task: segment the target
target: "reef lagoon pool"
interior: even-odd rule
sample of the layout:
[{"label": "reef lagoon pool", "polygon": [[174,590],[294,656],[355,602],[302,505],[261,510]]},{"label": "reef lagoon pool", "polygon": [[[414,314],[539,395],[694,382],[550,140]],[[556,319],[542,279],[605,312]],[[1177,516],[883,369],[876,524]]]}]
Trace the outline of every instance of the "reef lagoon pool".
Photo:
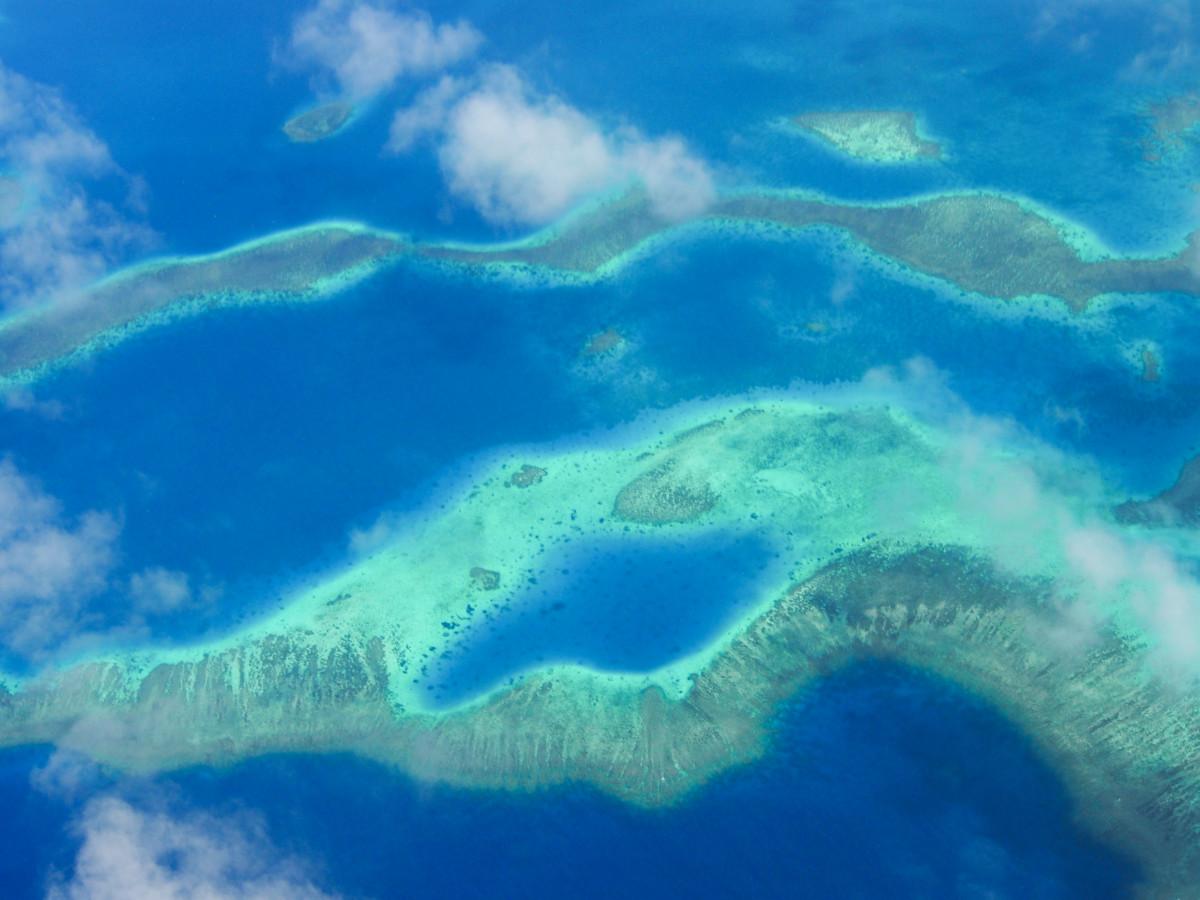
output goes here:
[{"label": "reef lagoon pool", "polygon": [[549,551],[545,562],[516,585],[496,614],[475,617],[461,628],[461,636],[430,669],[425,686],[435,706],[450,707],[517,678],[523,672],[553,663],[573,663],[600,670],[631,673],[652,671],[703,647],[739,615],[763,600],[762,587],[780,574],[780,554],[773,542],[762,534],[718,533],[694,535],[653,534],[595,540],[583,539]]}]

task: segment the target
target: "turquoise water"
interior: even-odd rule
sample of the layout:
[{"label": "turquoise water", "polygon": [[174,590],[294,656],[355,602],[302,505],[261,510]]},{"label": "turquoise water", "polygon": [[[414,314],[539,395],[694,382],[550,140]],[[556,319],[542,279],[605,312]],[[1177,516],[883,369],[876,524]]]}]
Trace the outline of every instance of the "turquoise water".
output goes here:
[{"label": "turquoise water", "polygon": [[[223,311],[152,330],[38,383],[35,396],[64,410],[56,419],[0,408],[0,451],[59,500],[68,518],[101,508],[121,520],[120,551],[109,586],[90,606],[95,628],[120,626],[131,614],[128,577],[152,565],[182,571],[211,601],[149,618],[137,639],[178,641],[228,629],[276,606],[287,588],[346,558],[348,535],[387,511],[417,509],[494,449],[596,433],[682,401],[804,383],[838,384],[921,355],[973,412],[1013,421],[1052,445],[1092,457],[1112,483],[1137,494],[1158,491],[1195,449],[1200,419],[1200,325],[1189,297],[1120,306],[1085,324],[1059,316],[1006,316],[877,266],[848,243],[824,233],[772,240],[721,235],[687,237],[596,285],[519,287],[455,280],[399,266],[326,303]],[[642,813],[578,787],[524,796],[433,789],[348,757],[275,757],[112,788],[168,795],[180,809],[258,809],[276,842],[316,862],[323,885],[351,896],[763,895],[877,897],[1125,897],[1134,868],[1078,833],[1062,788],[1011,725],[963,694],[910,670],[867,666],[830,681],[780,716],[766,760],[727,774],[667,812]],[[955,187],[1017,191],[1080,221],[1121,249],[1151,249],[1191,228],[1196,142],[1159,167],[1141,160],[1138,104],[1189,86],[1187,69],[1129,77],[1136,51],[1166,39],[1134,11],[1101,11],[1035,39],[1039,3],[992,0],[981,4],[838,2],[567,4],[431,3],[435,19],[466,17],[487,35],[483,58],[512,63],[602,120],[685,137],[730,185],[808,186],[842,198],[884,199]],[[0,56],[10,68],[61,90],[125,169],[143,179],[160,252],[203,252],[324,217],[350,218],[419,236],[471,241],[519,236],[448,197],[433,154],[383,155],[390,113],[416,89],[404,83],[335,140],[308,146],[288,144],[279,125],[311,98],[306,78],[273,65],[270,52],[302,5],[18,0],[4,4]],[[616,671],[647,671],[700,647],[745,607],[774,549],[754,537],[564,551],[557,576],[513,593],[511,615],[465,630],[457,653],[426,675],[438,704],[467,698],[544,660],[565,659]],[[7,809],[0,877],[5,897],[40,896],[51,868],[68,869],[80,842],[69,826],[81,807],[42,796],[28,782],[48,750],[8,752],[0,776]],[[780,116],[840,106],[915,108],[951,153],[948,162],[909,169],[861,166],[772,125]],[[1131,341],[1154,341],[1166,361],[1162,381],[1144,384],[1125,354]],[[581,354],[591,336],[612,326],[629,339],[624,355],[591,362]],[[121,205],[124,186],[102,178],[88,190]],[[687,589],[638,602],[666,580]],[[38,664],[5,649],[12,668]],[[1071,46],[1086,31],[1087,53]]]},{"label": "turquoise water", "polygon": [[[855,380],[874,366],[897,366],[918,354],[948,373],[949,387],[978,413],[1012,418],[1051,443],[1090,454],[1133,492],[1153,492],[1171,480],[1194,445],[1200,396],[1188,376],[1200,352],[1200,325],[1182,313],[1168,320],[1131,309],[1113,317],[1120,326],[1169,348],[1170,381],[1145,385],[1119,351],[1119,337],[1045,319],[999,320],[864,268],[856,271],[856,296],[838,309],[825,299],[835,276],[820,240],[767,244],[711,238],[684,243],[667,260],[649,259],[610,284],[587,288],[488,291],[399,269],[327,304],[228,311],[150,332],[38,386],[38,398],[65,408],[63,420],[48,423],[23,412],[0,412],[8,452],[70,510],[122,508],[125,568],[165,565],[221,586],[225,599],[209,616],[154,623],[164,636],[193,634],[259,610],[306,571],[341,558],[349,529],[368,526],[380,508],[419,504],[476,456],[496,445],[531,443],[621,422],[646,407],[757,388]],[[614,365],[588,365],[580,355],[588,337],[613,322],[632,337],[633,348]],[[824,333],[810,334],[806,322],[828,322]]]}]

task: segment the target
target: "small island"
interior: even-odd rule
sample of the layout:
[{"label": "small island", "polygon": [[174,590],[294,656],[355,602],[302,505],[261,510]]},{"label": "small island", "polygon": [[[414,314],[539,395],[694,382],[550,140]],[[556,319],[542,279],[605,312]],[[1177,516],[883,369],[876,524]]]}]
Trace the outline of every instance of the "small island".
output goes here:
[{"label": "small island", "polygon": [[335,101],[309,109],[289,119],[283,126],[283,131],[291,141],[299,143],[310,143],[329,138],[341,131],[350,120],[354,111],[353,105],[343,101]]},{"label": "small island", "polygon": [[837,111],[808,113],[796,117],[791,121],[802,130],[816,136],[843,153],[862,161],[890,164],[942,159],[943,153],[940,144],[922,135],[917,118],[913,112],[892,110],[861,110],[857,111]]}]

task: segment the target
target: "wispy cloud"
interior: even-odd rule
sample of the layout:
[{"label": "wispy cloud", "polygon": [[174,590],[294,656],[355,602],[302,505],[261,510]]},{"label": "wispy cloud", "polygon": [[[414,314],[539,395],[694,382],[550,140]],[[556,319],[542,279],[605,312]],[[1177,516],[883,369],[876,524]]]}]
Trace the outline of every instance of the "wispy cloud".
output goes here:
[{"label": "wispy cloud", "polygon": [[[1047,636],[1068,648],[1088,645],[1111,623],[1125,629],[1133,625],[1147,638],[1150,667],[1158,674],[1174,681],[1200,678],[1200,584],[1191,561],[1178,555],[1162,538],[1122,528],[1103,515],[1104,494],[1079,492],[1080,484],[1056,485],[1055,467],[1086,469],[1086,460],[1050,462],[1040,472],[1030,460],[992,458],[986,462],[977,447],[1003,439],[1003,429],[993,428],[962,442],[952,463],[958,467],[962,516],[975,522],[998,561],[1018,571],[1047,571],[1054,574],[1055,607],[1047,610]],[[1065,477],[1074,478],[1079,472],[1066,472]]]},{"label": "wispy cloud", "polygon": [[436,84],[422,91],[408,107],[400,109],[395,115],[391,124],[388,148],[394,154],[408,151],[423,138],[440,132],[445,126],[450,108],[468,91],[468,82],[462,78],[444,75]]},{"label": "wispy cloud", "polygon": [[326,900],[332,896],[318,887],[306,863],[275,848],[261,820],[248,815],[220,817],[201,812],[176,813],[162,804],[142,805],[109,793],[88,802],[76,826],[83,841],[70,874],[53,876],[47,894],[48,900],[188,900],[192,898],[219,898],[223,900]]},{"label": "wispy cloud", "polygon": [[[1118,526],[1107,513],[1114,503],[1094,465],[1086,458],[1061,453],[1026,434],[1016,423],[975,414],[953,391],[948,376],[927,360],[913,359],[900,368],[879,368],[867,374],[865,384],[899,393],[907,406],[940,423],[950,436],[941,462],[948,483],[953,487],[953,509],[964,539],[986,551],[999,565],[1014,572],[1052,577],[1054,602],[1045,611],[1042,634],[1063,652],[1089,645],[1110,625],[1138,628],[1147,640],[1150,666],[1159,676],[1186,681],[1200,677],[1200,587],[1195,560],[1170,541],[1166,529],[1150,532]],[[904,517],[921,502],[912,499],[898,514],[902,530],[916,525]]]},{"label": "wispy cloud", "polygon": [[[154,565],[125,576],[119,572],[121,523],[117,514],[93,509],[71,517],[58,500],[18,469],[11,459],[0,459],[0,645],[28,659],[41,660],[56,651],[81,648],[116,638],[144,636],[155,619],[188,610],[192,614],[209,612],[220,590],[211,583],[195,587],[186,573]],[[93,600],[105,593],[113,599],[106,614],[100,615]]]},{"label": "wispy cloud", "polygon": [[395,534],[399,526],[400,519],[393,514],[383,513],[376,518],[368,527],[351,529],[348,540],[348,551],[355,556],[365,555],[385,545]]},{"label": "wispy cloud", "polygon": [[59,420],[63,418],[66,412],[65,406],[59,400],[40,400],[30,388],[22,386],[14,386],[4,390],[0,390],[0,407],[9,412],[19,412],[32,414],[48,420]]},{"label": "wispy cloud", "polygon": [[411,106],[398,112],[393,120],[390,149],[402,153],[424,138],[433,142],[451,194],[475,207],[487,220],[505,224],[543,223],[558,217],[587,196],[635,180],[643,183],[655,211],[665,219],[682,219],[702,211],[715,196],[710,168],[677,137],[648,138],[629,126],[606,130],[590,117],[557,96],[536,92],[512,66],[488,66],[475,79],[444,79],[422,93]]},{"label": "wispy cloud", "polygon": [[1039,4],[1032,26],[1032,37],[1038,41],[1053,39],[1063,40],[1074,52],[1087,53],[1102,30],[1118,27],[1122,17],[1130,18],[1137,28],[1122,30],[1130,58],[1118,74],[1131,78],[1153,78],[1177,72],[1194,63],[1196,44],[1196,18],[1192,0],[1047,0]]},{"label": "wispy cloud", "polygon": [[114,162],[106,145],[90,130],[57,91],[21,76],[0,64],[0,273],[0,308],[13,309],[37,303],[76,299],[81,288],[101,275],[128,250],[148,244],[152,236],[148,228],[129,219],[111,205],[91,199],[84,187],[91,180],[106,177],[124,178],[132,190],[139,182],[126,176]]},{"label": "wispy cloud", "polygon": [[174,612],[192,604],[193,594],[189,578],[185,573],[160,567],[151,567],[134,574],[130,577],[129,592],[135,609],[139,612],[154,615]]},{"label": "wispy cloud", "polygon": [[19,471],[10,459],[0,461],[0,631],[9,647],[25,654],[39,651],[77,630],[87,601],[104,588],[115,559],[120,528],[114,516],[100,511],[87,511],[72,521],[65,517],[59,503]]},{"label": "wispy cloud", "polygon": [[1156,661],[1161,670],[1171,676],[1194,678],[1200,674],[1200,582],[1167,548],[1144,539],[1121,534],[1111,527],[1094,524],[1068,529],[1064,535],[1064,548],[1077,584],[1075,590],[1082,597],[1122,597],[1153,641]]},{"label": "wispy cloud", "polygon": [[68,734],[61,740],[45,763],[33,769],[30,774],[30,784],[38,792],[72,805],[81,799],[94,793],[101,787],[105,779],[105,773],[101,766],[83,750],[74,748],[74,743],[78,743],[78,735],[73,733],[89,730],[89,721],[85,719],[77,722],[68,730]]},{"label": "wispy cloud", "polygon": [[351,2],[347,0],[322,0],[295,20],[287,47],[279,56],[286,65],[313,70],[318,81],[333,79],[339,94],[352,99],[363,99],[388,89],[402,77],[431,74],[473,55],[482,42],[482,35],[468,22],[461,20],[451,23],[435,24],[428,14],[419,10],[400,11],[388,2]]}]

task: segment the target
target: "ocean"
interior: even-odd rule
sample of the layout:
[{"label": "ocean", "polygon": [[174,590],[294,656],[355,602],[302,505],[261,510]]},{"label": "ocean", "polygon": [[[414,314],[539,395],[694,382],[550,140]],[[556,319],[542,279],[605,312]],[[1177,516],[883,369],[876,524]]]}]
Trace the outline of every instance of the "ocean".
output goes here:
[{"label": "ocean", "polygon": [[[62,405],[56,419],[0,408],[0,450],[61,503],[66,515],[112,510],[122,525],[117,575],[92,608],[98,626],[118,626],[128,615],[127,576],[154,565],[184,572],[206,602],[152,619],[140,641],[183,642],[229,630],[275,608],[288,589],[347,559],[349,535],[388,511],[417,509],[495,448],[595,434],[684,401],[799,385],[842,383],[919,356],[947,374],[947,385],[974,413],[1012,421],[1049,444],[1087,456],[1131,494],[1151,494],[1172,481],[1200,426],[1200,325],[1187,306],[1169,312],[1121,303],[1085,324],[1064,314],[1017,314],[896,273],[834,234],[814,232],[785,237],[692,234],[592,285],[517,285],[457,279],[402,264],[324,302],[220,310],[145,332],[38,382],[37,400]],[[1136,867],[1079,832],[1065,791],[1025,736],[978,700],[915,669],[864,663],[802,694],[775,719],[764,759],[725,773],[669,809],[644,811],[575,785],[525,795],[420,785],[389,769],[348,756],[267,756],[228,767],[164,773],[153,782],[175,807],[260,815],[276,844],[313,862],[321,885],[353,897],[716,896],[1093,898],[1127,896]],[[1118,74],[1132,62],[1129,47],[1159,40],[1133,14],[1094,17],[1090,52],[1074,52],[1059,31],[1034,39],[1037,3],[823,2],[576,4],[471,2],[427,6],[437,20],[466,17],[486,35],[484,58],[510,62],[603,121],[684,136],[728,184],[812,188],[843,199],[883,200],[932,191],[986,188],[1023,194],[1091,228],[1120,251],[1151,251],[1178,241],[1196,216],[1184,186],[1195,154],[1156,169],[1141,159],[1138,98],[1177,89],[1187,78],[1167,71],[1151,88]],[[272,59],[301,3],[7,0],[0,29],[0,60],[17,72],[60,89],[123,167],[146,184],[145,220],[159,236],[152,253],[199,253],[323,218],[352,219],[419,237],[474,241],[520,237],[520,228],[491,225],[448,194],[428,148],[400,157],[384,153],[390,112],[416,89],[407,83],[372,103],[342,136],[314,145],[289,144],[279,126],[312,98],[307,78]],[[588,572],[581,615],[553,615],[553,629],[522,623],[440,674],[448,703],[551,657],[646,672],[705,641],[737,609],[747,574],[721,555],[768,560],[771,548],[730,542],[620,563],[596,547],[575,547],[568,567]],[[51,751],[28,747],[3,754],[0,894],[41,897],[50,871],[68,868],[81,839],[70,826],[80,807],[43,794],[29,780]],[[852,163],[780,126],[779,120],[811,108],[913,108],[949,150],[948,161],[899,170]],[[681,570],[694,575],[702,609],[669,605],[639,615],[618,601]],[[622,353],[596,360],[583,352],[591,337],[612,327],[627,341]],[[1137,347],[1159,347],[1167,375],[1153,384],[1138,379]],[[119,181],[96,183],[96,195],[128,207]],[[119,780],[112,790],[146,791],[145,783]]]}]

